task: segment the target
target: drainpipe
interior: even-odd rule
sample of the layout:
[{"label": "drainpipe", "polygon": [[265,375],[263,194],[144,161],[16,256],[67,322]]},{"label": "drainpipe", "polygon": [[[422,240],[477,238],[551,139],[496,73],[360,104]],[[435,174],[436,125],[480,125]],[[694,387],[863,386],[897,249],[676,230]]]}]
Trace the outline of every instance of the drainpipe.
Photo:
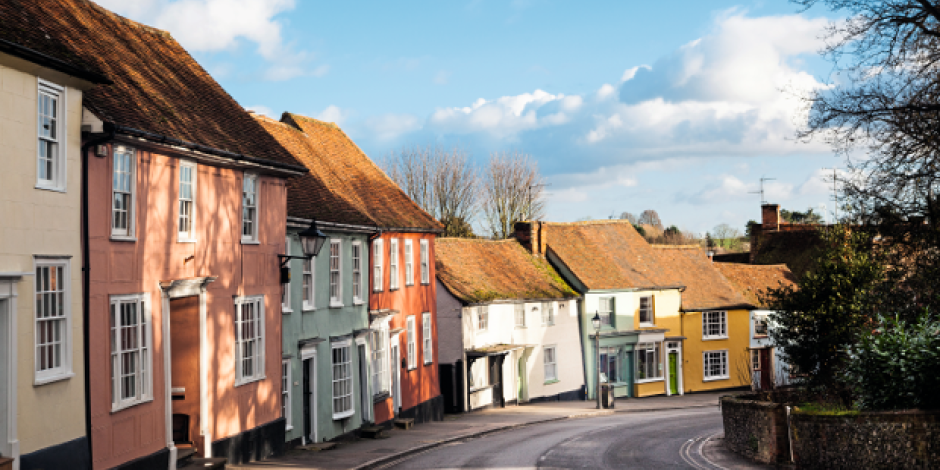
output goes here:
[{"label": "drainpipe", "polygon": [[91,405],[89,345],[90,335],[90,301],[89,297],[90,291],[90,265],[88,200],[88,151],[98,145],[114,139],[115,135],[114,125],[105,124],[106,134],[93,138],[81,145],[81,199],[82,251],[82,305],[83,327],[84,381],[85,429],[88,445],[89,459],[92,455]]}]

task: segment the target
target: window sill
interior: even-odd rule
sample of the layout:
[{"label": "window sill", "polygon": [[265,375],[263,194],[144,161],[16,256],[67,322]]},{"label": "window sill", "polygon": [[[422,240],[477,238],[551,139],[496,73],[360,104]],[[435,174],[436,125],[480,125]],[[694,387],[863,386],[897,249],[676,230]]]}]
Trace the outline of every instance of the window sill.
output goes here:
[{"label": "window sill", "polygon": [[134,236],[115,235],[111,235],[110,238],[111,241],[122,242],[137,242],[137,238]]},{"label": "window sill", "polygon": [[317,310],[317,308],[313,305],[308,304],[304,304],[302,307],[302,311],[305,312],[312,312]]},{"label": "window sill", "polygon": [[729,380],[729,376],[718,376],[720,377],[705,378],[704,377],[703,382],[707,382],[723,380]]},{"label": "window sill", "polygon": [[365,303],[363,300],[359,299],[354,299],[353,301],[353,305],[359,306],[360,305],[364,305]]},{"label": "window sill", "polygon": [[391,292],[397,291],[400,290],[399,287],[390,287],[389,290]]},{"label": "window sill", "polygon": [[424,286],[429,286],[430,284],[430,282],[422,282],[421,285]]},{"label": "window sill", "polygon": [[561,383],[559,379],[550,379],[552,380],[548,380],[544,381],[543,385],[548,385],[557,383]]},{"label": "window sill", "polygon": [[753,339],[767,339],[768,337],[768,335],[757,335],[753,336]]},{"label": "window sill", "polygon": [[353,416],[355,413],[355,409],[350,409],[350,410],[340,413],[336,413],[332,414],[333,420],[339,420],[347,418]]},{"label": "window sill", "polygon": [[635,384],[651,383],[658,382],[664,382],[664,378],[660,377],[661,378],[640,379],[635,380]]},{"label": "window sill", "polygon": [[260,245],[260,241],[256,240],[242,239],[241,242],[242,245]]},{"label": "window sill", "polygon": [[266,376],[262,375],[262,376],[244,379],[240,381],[236,381],[234,387],[238,387],[265,380]]},{"label": "window sill", "polygon": [[476,393],[490,389],[494,388],[493,387],[492,385],[486,385],[484,386],[474,387],[469,390],[469,393]]},{"label": "window sill", "polygon": [[40,190],[44,190],[62,193],[67,193],[67,188],[59,186],[53,186],[41,184],[36,184],[34,188]]},{"label": "window sill", "polygon": [[292,314],[293,312],[293,310],[289,308],[284,308],[282,305],[282,314]]},{"label": "window sill", "polygon": [[377,404],[382,402],[392,397],[389,391],[383,391],[381,392],[373,395],[372,398],[373,404]]},{"label": "window sill", "polygon": [[640,328],[650,328],[655,327],[655,324],[653,323],[645,323],[641,322],[639,325]]},{"label": "window sill", "polygon": [[723,340],[727,340],[729,336],[714,336],[712,337],[704,337],[703,336],[702,341],[708,341]]},{"label": "window sill", "polygon": [[193,238],[178,238],[177,243],[196,243],[197,241],[197,239]]},{"label": "window sill", "polygon": [[148,403],[153,402],[153,397],[148,398],[116,406],[112,406],[110,413],[113,414],[120,412],[129,408]]},{"label": "window sill", "polygon": [[407,283],[406,282],[405,287],[414,287],[414,283],[413,282],[411,283]]},{"label": "window sill", "polygon": [[294,429],[293,426],[289,425],[288,424],[285,428],[285,432],[289,432],[293,430]]},{"label": "window sill", "polygon": [[425,365],[423,366],[428,366],[433,364],[433,360],[431,361],[427,361],[423,363]]},{"label": "window sill", "polygon": [[68,371],[70,372],[65,372],[59,373],[55,375],[39,378],[34,378],[33,386],[40,386],[61,381],[70,379],[75,375],[74,372]]},{"label": "window sill", "polygon": [[413,371],[417,369],[417,366],[410,366],[406,369],[408,372]]},{"label": "window sill", "polygon": [[329,305],[329,308],[343,308],[344,306],[344,304],[343,303],[331,301]]}]

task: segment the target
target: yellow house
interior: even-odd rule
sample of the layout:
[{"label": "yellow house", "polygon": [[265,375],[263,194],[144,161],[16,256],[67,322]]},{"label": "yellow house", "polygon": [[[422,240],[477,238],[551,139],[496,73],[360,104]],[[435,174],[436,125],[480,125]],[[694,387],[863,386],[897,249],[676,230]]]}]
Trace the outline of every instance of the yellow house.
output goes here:
[{"label": "yellow house", "polygon": [[[655,245],[662,275],[674,284],[686,286],[681,293],[681,305],[676,315],[661,315],[656,327],[668,329],[665,335],[666,366],[680,370],[666,386],[668,394],[746,387],[750,387],[749,358],[750,326],[750,311],[754,307],[719,271],[699,246],[661,246]],[[680,366],[674,366],[673,362],[681,362]]]},{"label": "yellow house", "polygon": [[12,29],[34,34],[29,47],[8,41],[0,55],[0,175],[0,468],[12,463],[12,468],[87,468],[90,460],[86,427],[81,230],[81,167],[80,150],[83,91],[104,80],[99,75],[68,63],[51,58],[31,48],[44,45],[49,37],[42,30],[18,24],[23,15],[9,15],[0,7],[0,22],[11,22]]}]

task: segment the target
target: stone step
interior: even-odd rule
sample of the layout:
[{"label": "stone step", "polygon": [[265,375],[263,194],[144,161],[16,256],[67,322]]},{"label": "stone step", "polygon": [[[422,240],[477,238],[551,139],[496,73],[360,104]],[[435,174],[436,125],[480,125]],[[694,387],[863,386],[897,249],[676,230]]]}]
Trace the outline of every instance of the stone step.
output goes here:
[{"label": "stone step", "polygon": [[178,466],[176,470],[195,470],[199,469],[204,470],[224,470],[226,466],[227,460],[226,458],[202,458],[194,457],[189,460],[185,466]]},{"label": "stone step", "polygon": [[360,437],[364,438],[377,439],[386,437],[385,432],[385,428],[378,426],[368,426],[360,428]]},{"label": "stone step", "polygon": [[410,429],[414,424],[414,418],[399,418],[393,420],[393,424],[397,427],[406,430]]},{"label": "stone step", "polygon": [[312,451],[316,452],[332,450],[336,448],[337,444],[334,442],[325,442],[319,443],[311,444],[299,447],[299,449],[307,451]]}]

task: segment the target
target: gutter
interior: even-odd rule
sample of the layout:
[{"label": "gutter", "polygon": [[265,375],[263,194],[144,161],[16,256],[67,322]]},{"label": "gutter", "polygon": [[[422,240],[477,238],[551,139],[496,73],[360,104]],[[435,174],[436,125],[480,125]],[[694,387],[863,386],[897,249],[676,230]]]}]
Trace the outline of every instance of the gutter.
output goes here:
[{"label": "gutter", "polygon": [[114,139],[115,133],[112,128],[108,133],[92,138],[81,145],[81,197],[82,263],[82,307],[83,323],[84,383],[85,429],[89,455],[92,455],[91,393],[90,386],[90,298],[90,253],[89,242],[90,236],[88,206],[88,151],[95,146]]},{"label": "gutter", "polygon": [[[351,224],[347,224],[316,220],[317,226],[324,228],[330,228],[339,231],[366,233],[374,233],[380,230],[379,228],[375,226]],[[289,216],[287,218],[287,226],[291,228],[307,228],[315,220],[311,219]]]},{"label": "gutter", "polygon": [[185,150],[199,152],[204,154],[222,158],[288,172],[294,175],[299,175],[310,172],[307,168],[303,166],[288,164],[266,159],[259,158],[219,149],[158,134],[112,123],[105,123],[105,128],[114,133],[137,138],[151,143],[181,148]]},{"label": "gutter", "polygon": [[24,59],[41,66],[62,72],[75,77],[89,81],[93,83],[111,85],[112,81],[103,75],[77,66],[57,58],[53,57],[16,43],[2,39],[0,39],[0,52],[4,52]]}]

